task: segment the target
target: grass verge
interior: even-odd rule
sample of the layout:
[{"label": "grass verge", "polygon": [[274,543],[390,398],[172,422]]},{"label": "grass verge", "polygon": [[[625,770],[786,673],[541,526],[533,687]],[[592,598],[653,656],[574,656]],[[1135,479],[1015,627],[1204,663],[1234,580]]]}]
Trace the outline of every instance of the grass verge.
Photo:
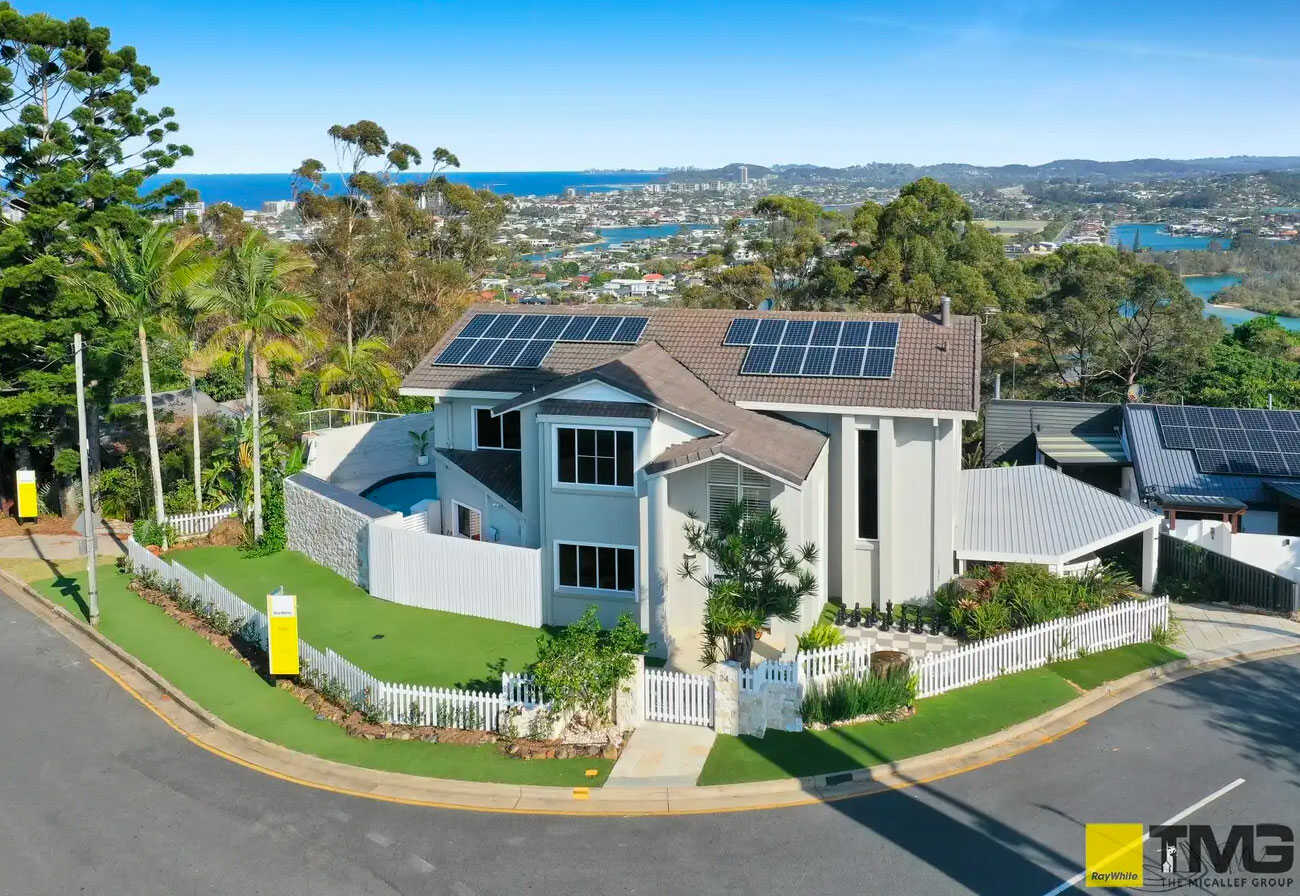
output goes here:
[{"label": "grass verge", "polygon": [[[493,745],[472,746],[405,741],[370,741],[351,737],[331,722],[316,719],[313,712],[287,692],[274,687],[238,659],[223,652],[179,624],[126,588],[127,577],[113,570],[102,570],[99,579],[102,633],[170,681],[200,705],[234,727],[255,736],[307,754],[362,767],[426,776],[499,783],[570,786],[603,784],[613,763],[609,760],[591,759],[525,761],[506,757]],[[35,582],[34,588],[85,620],[84,598],[85,574]],[[599,777],[585,778],[585,769],[598,769]]]},{"label": "grass verge", "polygon": [[1078,695],[1077,687],[1088,689],[1135,671],[1182,658],[1179,652],[1151,644],[1138,644],[1007,676],[918,701],[916,716],[893,723],[873,722],[821,731],[793,733],[769,731],[763,739],[718,735],[699,779],[700,785],[717,785],[825,774],[905,759],[983,737],[1061,706]]},{"label": "grass verge", "polygon": [[175,552],[171,557],[200,576],[207,574],[258,608],[264,607],[267,594],[279,585],[298,597],[300,637],[319,649],[331,648],[380,679],[416,684],[499,691],[501,670],[521,672],[536,659],[538,629],[458,614],[399,605],[371,597],[364,590],[299,553],[285,550],[265,557],[248,557],[233,547],[202,547]]}]

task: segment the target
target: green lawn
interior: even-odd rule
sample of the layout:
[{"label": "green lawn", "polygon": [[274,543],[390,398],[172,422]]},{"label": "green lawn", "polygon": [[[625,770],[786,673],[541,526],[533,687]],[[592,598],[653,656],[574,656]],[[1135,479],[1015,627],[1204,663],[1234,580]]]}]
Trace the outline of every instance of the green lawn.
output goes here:
[{"label": "green lawn", "polygon": [[[595,759],[525,761],[504,756],[492,745],[470,746],[404,741],[369,741],[351,737],[332,722],[317,720],[314,713],[287,692],[273,687],[239,660],[214,647],[126,589],[127,577],[113,570],[100,571],[101,632],[157,671],[205,708],[236,728],[295,750],[331,760],[376,769],[436,777],[521,784],[576,786],[603,783],[613,762]],[[45,579],[34,584],[44,594],[85,619],[82,595],[85,584],[84,574],[71,578]],[[599,769],[599,777],[585,778],[587,768]]]},{"label": "green lawn", "polygon": [[299,599],[299,636],[318,649],[330,648],[379,678],[396,682],[499,691],[501,663],[506,671],[521,671],[535,660],[539,629],[457,614],[398,605],[374,598],[342,577],[296,552],[286,551],[263,557],[247,557],[234,547],[203,547],[175,552],[171,557],[198,575],[207,574],[259,609],[265,606],[266,595],[280,585]]},{"label": "green lawn", "polygon": [[1079,693],[1071,682],[1085,688],[1182,657],[1181,653],[1151,644],[1139,644],[1008,676],[918,701],[916,716],[894,723],[868,723],[814,732],[793,733],[769,731],[763,739],[718,735],[698,782],[703,786],[823,774],[875,765],[928,753],[985,736],[1065,704]]}]

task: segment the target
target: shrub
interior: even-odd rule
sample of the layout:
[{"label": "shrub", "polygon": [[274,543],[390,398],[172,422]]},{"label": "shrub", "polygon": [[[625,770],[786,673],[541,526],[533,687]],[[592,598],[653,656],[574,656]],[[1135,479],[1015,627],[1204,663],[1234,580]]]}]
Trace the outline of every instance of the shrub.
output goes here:
[{"label": "shrub", "polygon": [[885,719],[892,719],[901,710],[915,702],[917,679],[910,671],[910,665],[889,671],[885,676],[861,678],[848,674],[833,679],[823,685],[814,684],[808,689],[801,706],[801,715],[806,723],[828,724],[867,715],[877,715]]},{"label": "shrub", "polygon": [[144,546],[154,545],[163,548],[175,542],[175,530],[167,523],[158,523],[153,520],[143,518],[135,521],[133,525],[133,537],[140,544]]},{"label": "shrub", "polygon": [[843,633],[834,624],[826,622],[819,622],[808,631],[798,636],[798,649],[803,651],[835,646],[843,643],[844,639]]},{"label": "shrub", "polygon": [[538,659],[531,669],[534,684],[548,696],[554,713],[572,713],[574,726],[595,730],[611,722],[614,693],[620,682],[633,672],[632,654],[643,653],[647,645],[646,637],[628,614],[621,615],[615,627],[607,632],[601,626],[595,605],[590,605],[579,619],[553,638],[544,633],[538,637]]}]

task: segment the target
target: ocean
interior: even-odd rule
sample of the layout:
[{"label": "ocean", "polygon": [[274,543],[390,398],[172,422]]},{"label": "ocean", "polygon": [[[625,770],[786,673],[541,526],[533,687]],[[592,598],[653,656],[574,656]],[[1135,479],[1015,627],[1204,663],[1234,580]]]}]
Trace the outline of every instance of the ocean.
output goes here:
[{"label": "ocean", "polygon": [[[663,175],[653,172],[467,172],[454,171],[446,173],[448,180],[469,185],[477,189],[490,189],[500,194],[547,196],[559,195],[570,187],[586,192],[606,192],[630,188],[664,180]],[[179,174],[165,173],[146,179],[143,190],[180,178],[199,193],[200,199],[208,204],[229,203],[243,209],[259,210],[263,202],[291,198],[291,174],[271,173],[235,174]],[[415,180],[427,177],[426,173],[400,173],[398,180]],[[331,174],[337,189],[342,185],[341,175]]]}]

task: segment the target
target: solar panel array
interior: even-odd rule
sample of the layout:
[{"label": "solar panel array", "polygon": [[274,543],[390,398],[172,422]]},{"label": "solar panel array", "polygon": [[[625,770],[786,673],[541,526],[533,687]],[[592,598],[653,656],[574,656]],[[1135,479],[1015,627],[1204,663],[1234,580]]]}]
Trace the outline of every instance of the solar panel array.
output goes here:
[{"label": "solar panel array", "polygon": [[1243,409],[1190,406],[1157,406],[1155,410],[1161,437],[1166,448],[1193,451],[1198,470],[1208,474],[1233,474],[1278,477],[1300,477],[1300,413],[1280,410]]},{"label": "solar panel array", "polygon": [[476,314],[435,359],[434,364],[441,365],[535,368],[540,365],[556,342],[635,344],[641,339],[649,318],[638,316],[493,313]]},{"label": "solar panel array", "polygon": [[765,318],[738,318],[732,321],[722,344],[729,346],[749,346],[740,370],[741,374],[816,377],[891,378],[893,371],[900,325],[895,321],[829,320]]}]

